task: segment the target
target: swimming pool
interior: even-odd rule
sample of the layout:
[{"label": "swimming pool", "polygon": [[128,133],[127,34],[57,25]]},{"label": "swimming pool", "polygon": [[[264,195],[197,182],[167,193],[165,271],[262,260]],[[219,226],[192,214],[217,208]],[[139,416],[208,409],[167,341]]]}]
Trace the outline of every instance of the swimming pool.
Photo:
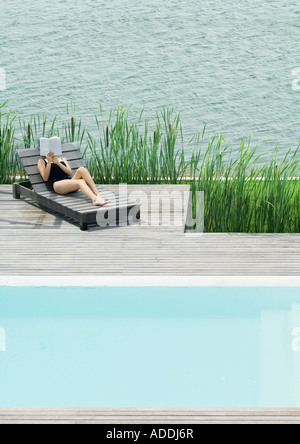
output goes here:
[{"label": "swimming pool", "polygon": [[135,287],[59,288],[1,287],[0,292],[0,407],[266,407],[300,407],[300,288],[260,287],[204,287],[194,288],[174,287]]}]

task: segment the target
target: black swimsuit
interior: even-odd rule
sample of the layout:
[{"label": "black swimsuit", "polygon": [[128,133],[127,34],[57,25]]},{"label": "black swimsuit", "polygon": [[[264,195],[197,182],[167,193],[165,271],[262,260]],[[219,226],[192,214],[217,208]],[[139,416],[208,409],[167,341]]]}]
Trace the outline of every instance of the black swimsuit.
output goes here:
[{"label": "black swimsuit", "polygon": [[[59,166],[53,163],[52,162],[50,175],[49,177],[49,181],[52,185],[53,187],[54,183],[64,180],[71,180],[71,177],[64,172]],[[62,165],[67,166],[65,163],[64,161],[60,162]],[[45,159],[44,161],[47,167],[47,163]]]}]

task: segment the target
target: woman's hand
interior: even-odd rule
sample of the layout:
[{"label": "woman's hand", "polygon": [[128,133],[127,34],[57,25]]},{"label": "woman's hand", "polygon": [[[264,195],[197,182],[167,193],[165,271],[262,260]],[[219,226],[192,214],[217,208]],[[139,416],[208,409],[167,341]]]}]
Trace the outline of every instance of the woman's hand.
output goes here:
[{"label": "woman's hand", "polygon": [[52,158],[52,162],[57,165],[60,165],[60,161],[58,157],[57,156],[53,156]]},{"label": "woman's hand", "polygon": [[54,153],[53,152],[49,152],[46,157],[47,160],[49,160],[47,161],[51,163],[52,162],[54,157]]}]

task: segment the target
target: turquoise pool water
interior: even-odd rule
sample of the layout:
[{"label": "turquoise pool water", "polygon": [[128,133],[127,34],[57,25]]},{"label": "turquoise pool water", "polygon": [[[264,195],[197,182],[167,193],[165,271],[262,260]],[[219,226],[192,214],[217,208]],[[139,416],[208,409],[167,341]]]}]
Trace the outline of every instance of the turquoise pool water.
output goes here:
[{"label": "turquoise pool water", "polygon": [[45,407],[278,407],[300,407],[300,293],[299,288],[87,288],[2,288],[0,290],[0,406]]}]

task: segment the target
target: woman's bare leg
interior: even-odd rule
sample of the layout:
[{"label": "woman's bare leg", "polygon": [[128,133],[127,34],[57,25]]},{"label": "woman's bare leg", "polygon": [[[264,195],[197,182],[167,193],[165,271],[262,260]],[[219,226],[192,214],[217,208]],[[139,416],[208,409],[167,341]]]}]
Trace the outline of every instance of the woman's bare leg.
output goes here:
[{"label": "woman's bare leg", "polygon": [[79,180],[65,180],[57,182],[53,185],[54,190],[57,194],[64,195],[80,190],[81,190],[83,194],[90,198],[95,206],[102,206],[111,202],[106,200],[105,200],[98,195],[95,195],[87,184],[83,178]]},{"label": "woman's bare leg", "polygon": [[80,179],[82,180],[65,180],[57,182],[53,185],[54,190],[57,194],[64,195],[80,190],[88,197],[92,200],[93,204],[97,197],[92,191],[85,181],[86,180]]},{"label": "woman's bare leg", "polygon": [[[83,167],[82,167],[77,170],[77,171],[72,179],[72,181],[84,181],[86,185],[90,188],[93,193],[95,197],[93,200],[93,204],[97,206],[102,206],[107,204],[111,202],[102,198],[99,193],[95,184],[87,169]],[[84,192],[81,188],[81,190],[87,195],[86,189],[84,186],[85,190]]]},{"label": "woman's bare leg", "polygon": [[95,206],[102,206],[111,202],[106,200],[105,200],[98,195],[95,195],[84,179],[74,180],[65,180],[57,182],[53,185],[54,190],[57,194],[64,195],[80,190],[81,190],[83,194],[90,198]]},{"label": "woman's bare leg", "polygon": [[99,193],[95,184],[90,174],[86,168],[82,167],[76,171],[76,172],[72,180],[77,180],[84,179],[87,184],[91,189],[93,192],[95,196],[99,196]]}]

